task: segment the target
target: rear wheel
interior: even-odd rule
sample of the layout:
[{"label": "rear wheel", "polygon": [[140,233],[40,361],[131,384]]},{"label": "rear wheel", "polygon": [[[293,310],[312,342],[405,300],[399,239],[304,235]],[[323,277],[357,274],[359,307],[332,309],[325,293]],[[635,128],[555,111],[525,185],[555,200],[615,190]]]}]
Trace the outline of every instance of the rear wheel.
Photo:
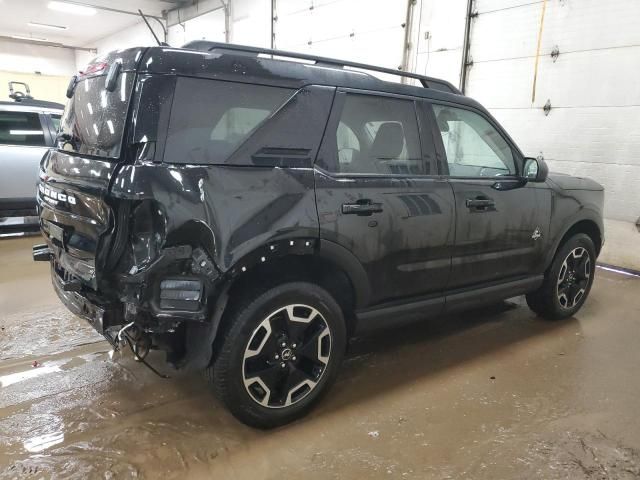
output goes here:
[{"label": "rear wheel", "polygon": [[563,244],[557,253],[541,287],[536,291],[526,295],[526,299],[530,308],[544,318],[555,320],[569,317],[575,314],[581,307],[587,298],[593,282],[595,270],[595,250],[593,242],[590,237],[585,234],[576,234]]},{"label": "rear wheel", "polygon": [[244,423],[261,428],[269,428],[285,424],[306,414],[334,380],[346,346],[346,330],[341,309],[329,293],[314,284],[296,282],[284,284],[266,291],[253,300],[243,304],[229,320],[231,325],[226,333],[219,353],[213,365],[207,372],[217,394],[233,414]]}]

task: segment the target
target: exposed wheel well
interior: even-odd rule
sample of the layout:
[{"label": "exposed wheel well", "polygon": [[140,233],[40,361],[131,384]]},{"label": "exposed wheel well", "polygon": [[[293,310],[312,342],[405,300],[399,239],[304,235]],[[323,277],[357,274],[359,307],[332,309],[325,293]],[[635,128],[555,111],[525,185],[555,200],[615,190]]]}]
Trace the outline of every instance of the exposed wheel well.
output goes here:
[{"label": "exposed wheel well", "polygon": [[[348,276],[340,267],[328,260],[312,255],[288,255],[254,267],[243,273],[235,280],[229,289],[229,300],[227,309],[232,313],[234,304],[241,302],[248,295],[253,297],[270,288],[286,282],[297,281],[305,281],[316,284],[328,291],[340,306],[347,324],[347,333],[352,333],[355,327],[355,311],[356,293],[354,287]],[[226,310],[223,319],[223,324],[229,319]]]},{"label": "exposed wheel well", "polygon": [[583,233],[589,236],[593,242],[596,250],[596,255],[599,255],[602,245],[602,235],[598,226],[596,223],[590,220],[582,220],[573,225],[564,235],[558,245],[558,249],[562,247],[567,240],[576,234]]}]

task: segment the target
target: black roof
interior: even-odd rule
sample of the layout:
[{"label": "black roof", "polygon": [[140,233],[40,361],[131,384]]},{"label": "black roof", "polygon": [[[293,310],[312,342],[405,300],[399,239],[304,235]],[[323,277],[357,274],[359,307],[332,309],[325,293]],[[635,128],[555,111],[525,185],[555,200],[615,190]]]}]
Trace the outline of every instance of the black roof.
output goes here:
[{"label": "black roof", "polygon": [[[139,60],[138,69],[140,73],[174,74],[299,88],[310,84],[334,86],[436,99],[463,104],[484,110],[479,103],[461,94],[459,90],[447,81],[417,74],[352,62],[291,52],[204,41],[195,41],[187,44],[182,48],[176,48],[160,46],[147,48],[142,56],[139,49],[114,52],[119,58],[136,56]],[[391,75],[403,76],[419,80],[422,86],[417,86],[382,80],[369,72],[379,72]]]},{"label": "black roof", "polygon": [[25,98],[20,100],[14,101],[0,101],[0,106],[19,106],[39,108],[57,109],[62,110],[64,109],[64,105],[56,102],[45,101]]}]

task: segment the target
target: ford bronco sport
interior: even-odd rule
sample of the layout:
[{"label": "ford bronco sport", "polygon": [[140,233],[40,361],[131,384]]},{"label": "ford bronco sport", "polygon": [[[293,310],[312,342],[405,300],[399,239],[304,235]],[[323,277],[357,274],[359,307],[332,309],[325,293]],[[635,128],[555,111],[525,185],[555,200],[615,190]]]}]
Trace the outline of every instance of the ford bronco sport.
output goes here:
[{"label": "ford bronco sport", "polygon": [[[526,158],[489,112],[445,81],[381,68],[294,53],[199,41],[180,48],[158,47],[121,50],[94,60],[83,74],[72,79],[57,145],[42,161],[38,189],[41,229],[47,244],[34,246],[33,259],[50,261],[54,288],[67,308],[91,323],[115,348],[127,341],[140,360],[151,349],[163,349],[174,368],[204,370],[216,393],[236,417],[247,424],[265,428],[284,424],[306,413],[335,379],[350,334],[357,329],[421,319],[525,294],[529,306],[543,318],[560,319],[574,315],[586,300],[594,278],[595,261],[603,242],[603,187],[588,179],[549,174],[544,160]],[[421,86],[382,81],[370,72],[409,77]]]}]

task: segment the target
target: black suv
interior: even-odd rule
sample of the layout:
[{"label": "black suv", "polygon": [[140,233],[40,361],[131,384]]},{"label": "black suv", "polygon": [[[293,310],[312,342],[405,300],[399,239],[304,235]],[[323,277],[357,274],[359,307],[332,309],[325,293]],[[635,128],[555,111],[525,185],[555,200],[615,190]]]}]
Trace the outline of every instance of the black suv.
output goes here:
[{"label": "black suv", "polygon": [[[42,161],[38,191],[41,228],[47,244],[34,246],[33,259],[51,261],[53,285],[67,308],[87,320],[116,347],[127,342],[141,360],[151,348],[165,350],[168,362],[179,369],[204,369],[215,390],[234,415],[247,424],[264,428],[283,424],[303,415],[335,379],[349,336],[358,328],[418,320],[526,293],[528,305],[543,318],[557,319],[572,316],[584,303],[593,281],[596,258],[603,244],[603,188],[589,179],[550,175],[543,160],[525,158],[509,136],[483,107],[444,81],[409,73],[293,53],[198,41],[181,48],[157,47],[117,51],[98,59],[70,83],[57,146]],[[407,77],[421,86],[382,81],[370,72]]]}]

